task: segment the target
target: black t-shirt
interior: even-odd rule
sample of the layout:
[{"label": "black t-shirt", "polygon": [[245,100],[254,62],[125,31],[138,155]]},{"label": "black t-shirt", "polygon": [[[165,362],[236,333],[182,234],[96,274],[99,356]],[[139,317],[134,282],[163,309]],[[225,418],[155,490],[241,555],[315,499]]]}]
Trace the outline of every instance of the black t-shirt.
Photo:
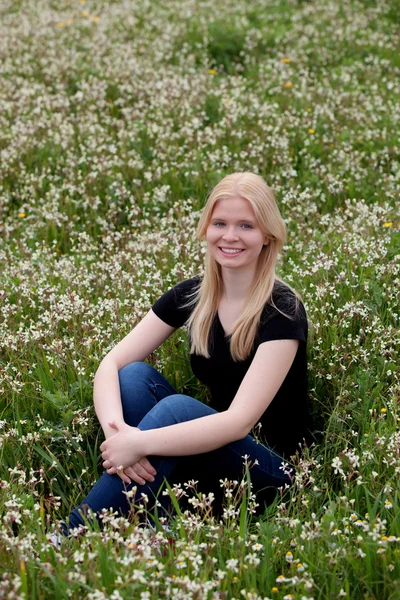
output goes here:
[{"label": "black t-shirt", "polygon": [[[248,358],[243,361],[233,361],[230,352],[229,336],[226,336],[217,313],[211,326],[209,347],[210,358],[195,354],[190,355],[192,369],[195,376],[211,390],[211,406],[218,411],[223,411],[228,409],[253,359],[259,345],[267,341],[285,339],[296,339],[300,342],[295,358],[287,375],[276,395],[260,419],[262,425],[260,433],[261,440],[279,453],[288,457],[296,451],[303,440],[310,441],[310,419],[307,394],[307,365],[306,346],[308,330],[306,313],[303,305],[299,300],[296,312],[296,298],[291,290],[285,285],[276,281],[272,296],[275,306],[293,318],[286,317],[270,304],[266,304],[263,310],[253,349]],[[185,306],[199,283],[199,278],[195,277],[180,283],[168,291],[153,305],[152,309],[159,318],[172,327],[179,328],[185,324],[193,308]]]}]

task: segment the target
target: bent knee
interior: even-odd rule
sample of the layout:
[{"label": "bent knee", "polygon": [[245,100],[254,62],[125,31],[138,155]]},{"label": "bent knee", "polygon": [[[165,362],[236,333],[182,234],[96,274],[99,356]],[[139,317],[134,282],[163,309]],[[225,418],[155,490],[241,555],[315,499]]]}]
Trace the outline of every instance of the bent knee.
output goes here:
[{"label": "bent knee", "polygon": [[126,365],[120,369],[118,373],[120,384],[129,381],[129,383],[138,378],[142,378],[146,376],[146,375],[150,375],[154,368],[145,362],[135,361]]},{"label": "bent knee", "polygon": [[159,405],[161,409],[167,408],[173,410],[177,410],[187,408],[188,404],[188,399],[190,402],[190,397],[180,394],[173,394],[166,397],[159,401],[158,405]]},{"label": "bent knee", "polygon": [[166,397],[159,402],[158,403],[154,410],[156,410],[167,415],[176,422],[182,422],[199,418],[216,412],[216,411],[199,401],[189,396],[182,394],[173,394]]}]

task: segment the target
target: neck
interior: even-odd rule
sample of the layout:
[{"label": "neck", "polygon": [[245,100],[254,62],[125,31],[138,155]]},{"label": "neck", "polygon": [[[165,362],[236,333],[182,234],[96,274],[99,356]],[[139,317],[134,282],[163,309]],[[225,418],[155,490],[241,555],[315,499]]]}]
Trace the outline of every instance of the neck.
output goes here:
[{"label": "neck", "polygon": [[224,290],[223,294],[228,301],[237,302],[243,301],[253,282],[255,271],[247,269],[245,271],[241,271],[234,269],[226,269],[222,268],[222,277]]}]

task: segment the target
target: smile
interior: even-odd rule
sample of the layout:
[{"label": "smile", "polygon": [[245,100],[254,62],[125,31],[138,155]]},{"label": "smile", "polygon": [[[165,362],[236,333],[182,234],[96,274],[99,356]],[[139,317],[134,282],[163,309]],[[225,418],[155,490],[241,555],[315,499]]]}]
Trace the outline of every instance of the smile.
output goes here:
[{"label": "smile", "polygon": [[236,255],[244,251],[243,249],[238,249],[226,248],[220,247],[219,249],[225,254]]}]

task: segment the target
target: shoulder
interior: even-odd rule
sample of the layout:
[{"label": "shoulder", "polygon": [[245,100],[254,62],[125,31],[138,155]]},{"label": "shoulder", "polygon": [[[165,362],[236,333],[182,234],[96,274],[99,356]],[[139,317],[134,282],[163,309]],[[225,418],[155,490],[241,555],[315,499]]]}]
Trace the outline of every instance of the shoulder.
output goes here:
[{"label": "shoulder", "polygon": [[287,284],[276,280],[271,297],[265,305],[261,315],[259,333],[259,337],[261,341],[277,339],[297,339],[306,342],[308,335],[308,324],[306,312],[303,304],[294,291]]},{"label": "shoulder", "polygon": [[191,298],[196,295],[198,291],[201,284],[202,279],[199,275],[194,277],[178,283],[172,288],[167,293],[171,292],[175,299],[178,304],[190,302]]},{"label": "shoulder", "polygon": [[289,318],[307,318],[305,308],[299,297],[287,284],[280,280],[276,280],[273,289],[270,300],[264,305],[271,308],[273,312],[282,312]]},{"label": "shoulder", "polygon": [[190,315],[193,305],[193,301],[197,295],[197,291],[201,282],[201,277],[196,277],[182,281],[167,291],[153,304],[152,309],[155,314],[170,326],[179,327],[183,325]]}]

